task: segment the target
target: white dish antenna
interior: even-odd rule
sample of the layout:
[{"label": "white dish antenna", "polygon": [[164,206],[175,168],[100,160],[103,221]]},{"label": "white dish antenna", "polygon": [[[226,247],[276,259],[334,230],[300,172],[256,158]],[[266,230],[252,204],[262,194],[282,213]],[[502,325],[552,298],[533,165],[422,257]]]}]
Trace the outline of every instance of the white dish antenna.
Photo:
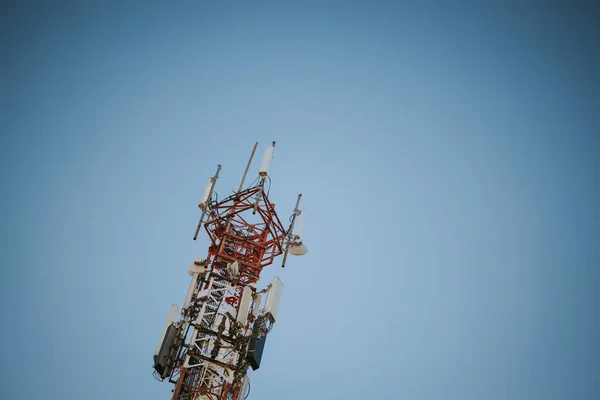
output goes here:
[{"label": "white dish antenna", "polygon": [[304,255],[308,252],[308,248],[300,241],[298,241],[289,246],[289,253],[292,255],[296,256],[300,256]]}]

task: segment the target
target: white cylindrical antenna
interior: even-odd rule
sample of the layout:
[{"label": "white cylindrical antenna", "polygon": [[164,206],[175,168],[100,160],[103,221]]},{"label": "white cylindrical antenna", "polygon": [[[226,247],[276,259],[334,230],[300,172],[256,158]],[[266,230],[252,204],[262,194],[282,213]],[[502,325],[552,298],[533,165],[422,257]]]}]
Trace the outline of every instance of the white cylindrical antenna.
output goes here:
[{"label": "white cylindrical antenna", "polygon": [[154,355],[158,355],[160,351],[160,349],[163,343],[165,335],[169,326],[174,322],[177,317],[178,309],[176,304],[173,304],[169,312],[158,344]]},{"label": "white cylindrical antenna", "polygon": [[275,142],[273,142],[272,146],[267,146],[265,149],[264,155],[261,166],[259,172],[259,176],[263,177],[263,179],[267,177],[270,164],[274,151],[275,146]]},{"label": "white cylindrical antenna", "polygon": [[249,384],[250,386],[249,380],[249,376],[245,375],[243,379],[242,377],[242,382],[239,393],[240,395],[240,399],[244,400],[248,397],[249,391]]},{"label": "white cylindrical antenna", "polygon": [[297,241],[293,242],[293,243],[289,248],[289,254],[291,254],[294,256],[300,256],[305,255],[308,251],[307,247],[298,239]]},{"label": "white cylindrical antenna", "polygon": [[207,206],[209,198],[210,195],[213,187],[213,178],[209,177],[200,201],[199,206],[200,210],[205,210]]},{"label": "white cylindrical antenna", "polygon": [[194,274],[193,276],[192,274],[192,283],[190,283],[190,286],[186,295],[185,296],[185,300],[183,303],[183,308],[184,310],[190,306],[190,302],[192,301],[192,297],[194,294],[195,289],[196,291],[196,286],[198,282],[198,274]]},{"label": "white cylindrical antenna", "polygon": [[300,237],[302,232],[303,224],[304,222],[305,210],[301,210],[297,215],[295,223],[294,235]]}]

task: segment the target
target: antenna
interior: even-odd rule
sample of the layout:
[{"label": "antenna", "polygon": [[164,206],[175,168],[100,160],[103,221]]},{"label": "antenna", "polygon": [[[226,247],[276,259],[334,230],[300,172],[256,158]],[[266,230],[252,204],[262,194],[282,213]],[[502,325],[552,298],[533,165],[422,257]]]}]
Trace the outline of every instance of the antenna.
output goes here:
[{"label": "antenna", "polygon": [[274,152],[276,142],[274,141],[273,141],[271,146],[267,146],[265,149],[263,158],[261,166],[259,172],[259,177],[260,175],[262,181],[265,182],[264,181],[268,175],[268,172],[270,165]]},{"label": "antenna", "polygon": [[240,185],[238,189],[238,192],[241,192],[242,190],[245,179],[250,166],[254,155],[256,151],[258,144],[256,141],[248,162],[245,169]]},{"label": "antenna", "polygon": [[[309,251],[299,238],[303,227],[303,225],[305,210],[299,210],[298,208],[302,194],[298,194],[297,201],[292,215],[292,219],[286,235],[286,244],[282,264],[283,269],[287,260],[288,253],[296,256],[300,256],[305,254]],[[294,234],[294,230],[296,223],[297,225]]]},{"label": "antenna", "polygon": [[264,190],[264,184],[268,175],[268,171],[272,157],[273,157],[275,145],[277,142],[273,141],[271,146],[267,146],[265,149],[262,163],[259,172],[260,181],[259,186],[262,189],[257,193],[253,211],[253,215],[257,213],[259,203],[263,194]]}]

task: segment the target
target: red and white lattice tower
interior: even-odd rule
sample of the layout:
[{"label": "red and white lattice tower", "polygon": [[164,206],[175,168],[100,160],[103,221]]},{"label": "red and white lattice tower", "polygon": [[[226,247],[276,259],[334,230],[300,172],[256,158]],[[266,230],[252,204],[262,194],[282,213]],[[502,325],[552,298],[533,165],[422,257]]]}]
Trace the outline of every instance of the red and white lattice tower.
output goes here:
[{"label": "red and white lattice tower", "polygon": [[258,178],[252,186],[243,189],[243,184],[257,146],[253,150],[238,191],[225,199],[218,201],[213,199],[214,188],[221,168],[209,180],[199,205],[202,214],[194,236],[195,240],[201,228],[205,228],[210,240],[206,258],[194,261],[187,272],[193,277],[178,319],[177,305],[173,305],[154,356],[155,377],[161,381],[167,379],[175,384],[172,400],[244,400],[248,393],[248,368],[258,369],[266,337],[276,320],[282,284],[277,276],[263,291],[256,288],[262,269],[273,263],[275,257],[283,254],[283,267],[288,254],[301,255],[307,251],[300,239],[300,234],[304,211],[298,209],[300,199],[299,195],[287,230],[282,224],[268,196],[267,183],[269,166],[275,147],[274,143],[266,148]]}]

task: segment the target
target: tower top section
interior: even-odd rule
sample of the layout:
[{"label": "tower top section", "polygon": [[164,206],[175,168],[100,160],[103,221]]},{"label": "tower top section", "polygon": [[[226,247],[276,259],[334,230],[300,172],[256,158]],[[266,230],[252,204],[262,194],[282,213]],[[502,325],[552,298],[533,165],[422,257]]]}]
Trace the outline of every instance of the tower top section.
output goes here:
[{"label": "tower top section", "polygon": [[[222,200],[216,198],[214,189],[222,167],[218,165],[215,176],[209,177],[198,206],[202,213],[193,238],[196,240],[201,228],[204,226],[212,243],[211,249],[215,252],[216,241],[224,230],[228,229],[228,223],[239,226],[239,237],[249,242],[260,237],[261,242],[268,246],[260,251],[264,258],[255,261],[253,255],[244,253],[245,258],[252,259],[262,268],[272,263],[275,257],[283,253],[284,255],[282,266],[285,266],[288,253],[294,255],[304,255],[308,251],[301,241],[300,237],[305,211],[297,209],[302,195],[298,195],[297,202],[290,218],[290,225],[286,230],[274,209],[274,204],[270,202],[265,186],[275,151],[276,142],[274,141],[265,148],[257,179],[248,188],[243,187],[259,143],[255,143],[245,169],[237,192]],[[251,271],[257,278],[260,271]]]}]

